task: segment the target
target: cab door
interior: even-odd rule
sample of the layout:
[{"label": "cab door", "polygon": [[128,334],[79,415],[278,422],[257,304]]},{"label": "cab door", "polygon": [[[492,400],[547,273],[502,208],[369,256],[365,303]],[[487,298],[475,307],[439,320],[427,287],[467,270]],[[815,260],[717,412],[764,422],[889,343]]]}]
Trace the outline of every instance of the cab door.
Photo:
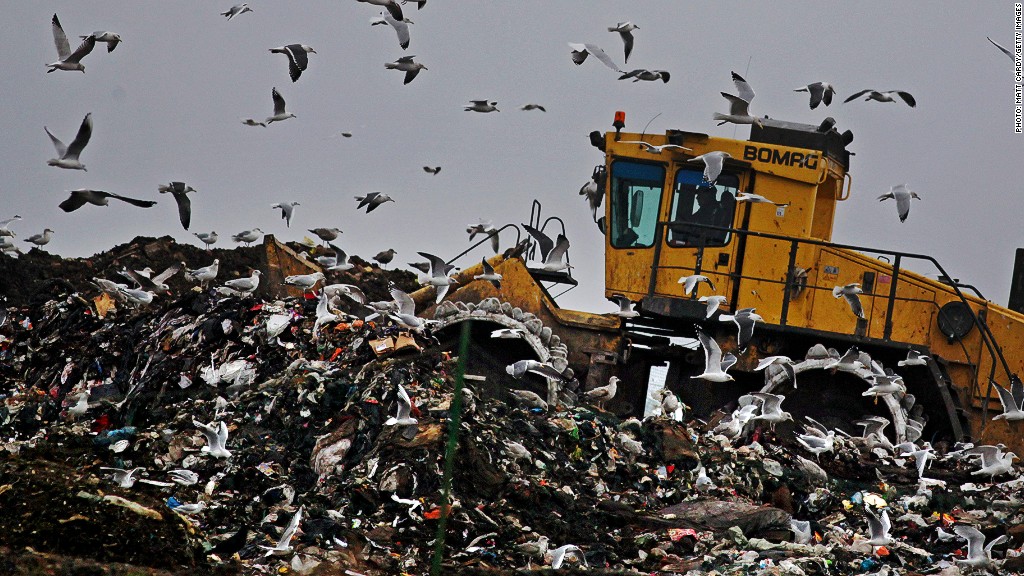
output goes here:
[{"label": "cab door", "polygon": [[621,294],[635,301],[648,292],[648,284],[654,257],[655,236],[660,215],[667,168],[666,164],[635,161],[631,159],[616,158],[610,163],[606,215],[606,296]]}]

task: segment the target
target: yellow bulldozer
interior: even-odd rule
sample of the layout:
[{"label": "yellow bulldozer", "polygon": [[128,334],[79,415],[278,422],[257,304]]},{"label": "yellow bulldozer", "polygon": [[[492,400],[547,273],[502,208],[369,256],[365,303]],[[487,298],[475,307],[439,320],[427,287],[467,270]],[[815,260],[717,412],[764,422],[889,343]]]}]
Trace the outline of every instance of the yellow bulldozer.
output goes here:
[{"label": "yellow bulldozer", "polygon": [[[594,171],[603,209],[594,215],[605,234],[605,296],[623,296],[635,303],[640,315],[630,318],[561,309],[550,295],[555,287],[575,285],[571,275],[527,268],[523,257],[497,256],[489,260],[504,277],[500,289],[471,277],[480,273],[480,263],[459,274],[460,286],[434,312],[441,321],[439,334],[453,334],[452,326],[473,319],[474,341],[486,343],[491,329],[527,325],[529,339],[497,340],[474,351],[472,363],[500,372],[505,364],[532,355],[577,378],[584,389],[603,384],[612,374],[621,377],[618,396],[607,408],[622,415],[642,415],[653,387],[668,386],[690,407],[694,417],[706,418],[751,390],[785,393],[786,407],[799,422],[804,415],[857,434],[856,420],[868,415],[883,415],[895,424],[890,431],[893,440],[1001,442],[1019,453],[1024,449],[1024,422],[991,419],[1002,411],[993,383],[1008,388],[1024,367],[1024,301],[1024,282],[1015,270],[1010,308],[991,303],[972,286],[956,282],[932,256],[832,242],[836,208],[851,195],[849,133],[840,134],[831,123],[815,126],[765,119],[744,141],[675,130],[654,134],[623,133],[624,114],[616,113],[616,131],[592,135],[592,143],[604,151],[606,161]],[[698,328],[738,358],[728,383],[692,378],[704,371],[704,351],[692,344]],[[761,317],[748,344],[737,350],[737,325],[718,317],[751,307]],[[906,393],[864,397],[875,373],[889,368],[901,377]],[[754,371],[760,359],[781,354],[794,359],[792,374],[779,370]],[[726,152],[719,175],[709,179],[699,156],[712,152]],[[542,219],[536,202],[529,225],[551,233],[565,227],[558,218]],[[859,316],[836,287],[859,284]],[[700,274],[711,281],[686,294],[680,277]],[[708,318],[705,295],[725,296],[721,308]],[[860,361],[838,371],[828,359],[847,354]],[[427,287],[414,296],[422,305],[433,307],[433,290]],[[522,230],[511,224],[499,232],[505,238]],[[927,360],[907,363],[908,353]]]}]

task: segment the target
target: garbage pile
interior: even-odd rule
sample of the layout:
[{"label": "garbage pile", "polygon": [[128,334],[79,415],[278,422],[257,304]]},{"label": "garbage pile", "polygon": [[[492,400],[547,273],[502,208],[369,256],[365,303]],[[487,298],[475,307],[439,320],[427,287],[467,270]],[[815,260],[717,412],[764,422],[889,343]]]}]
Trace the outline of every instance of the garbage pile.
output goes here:
[{"label": "garbage pile", "polygon": [[[848,438],[791,425],[730,427],[734,415],[722,413],[710,422],[689,421],[664,393],[664,415],[623,420],[598,406],[523,402],[523,394],[491,394],[481,381],[546,396],[546,385],[501,372],[460,376],[458,355],[441,347],[428,329],[409,330],[386,319],[347,318],[315,327],[316,298],[263,299],[221,295],[214,289],[185,289],[148,306],[116,305],[100,317],[96,289],[70,282],[68,289],[9,311],[0,329],[0,511],[0,546],[190,573],[243,574],[428,574],[439,546],[443,574],[502,574],[554,568],[566,573],[647,574],[738,574],[967,573],[975,569],[1008,574],[1024,570],[1023,480],[1008,474],[981,477],[968,447],[936,447],[924,463],[878,436]],[[409,284],[408,274],[361,266],[345,279],[362,282],[371,300],[384,298],[387,281]],[[361,316],[357,303],[341,299],[343,311]],[[828,450],[810,437],[828,437]],[[447,499],[445,470],[452,471]]]}]

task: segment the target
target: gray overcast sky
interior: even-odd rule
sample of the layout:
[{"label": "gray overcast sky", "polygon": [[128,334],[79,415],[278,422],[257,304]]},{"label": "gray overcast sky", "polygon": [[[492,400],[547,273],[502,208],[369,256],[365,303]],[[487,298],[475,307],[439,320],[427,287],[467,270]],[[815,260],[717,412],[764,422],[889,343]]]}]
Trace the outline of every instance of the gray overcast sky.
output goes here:
[{"label": "gray overcast sky", "polygon": [[[615,110],[627,111],[627,131],[638,131],[658,112],[649,132],[682,129],[732,137],[733,126],[716,127],[710,115],[727,109],[719,91],[731,92],[730,69],[744,75],[758,93],[751,110],[774,118],[816,124],[829,115],[854,132],[853,195],[838,211],[833,240],[933,254],[950,272],[1001,304],[1008,293],[1014,248],[1020,246],[1023,138],[1013,134],[1013,64],[985,40],[986,35],[1013,49],[1013,2],[734,2],[515,0],[430,0],[422,10],[403,7],[413,22],[411,47],[402,52],[391,29],[368,25],[379,8],[351,0],[320,2],[248,2],[255,10],[229,21],[218,14],[234,2],[174,1],[30,2],[2,0],[4,37],[0,154],[0,219],[19,213],[18,241],[49,226],[57,231],[48,249],[66,256],[87,256],[140,235],[172,235],[180,241],[198,243],[190,232],[217,230],[221,247],[231,247],[230,234],[257,226],[284,239],[300,239],[305,228],[338,226],[345,231],[340,246],[365,258],[393,246],[401,263],[416,260],[416,250],[450,257],[468,245],[463,229],[480,218],[525,223],[533,197],[566,221],[580,287],[559,300],[562,306],[609,312],[614,306],[603,300],[603,241],[577,191],[603,157],[585,138],[589,130],[608,130]],[[628,19],[640,26],[627,68],[669,69],[669,84],[618,82],[614,73],[592,59],[578,68],[571,63],[567,41],[596,43],[621,64],[622,42],[606,28]],[[110,55],[101,44],[84,61],[88,72],[45,72],[44,64],[56,60],[49,20],[56,11],[69,38],[103,29],[120,33],[125,41]],[[54,152],[42,126],[70,142],[86,112],[93,112],[94,135],[81,157],[89,172],[47,167]],[[147,211],[119,203],[65,214],[56,207],[69,190],[85,186],[161,202]],[[194,186],[192,230],[182,231],[171,197],[157,194],[158,184],[180,179]],[[297,84],[288,80],[286,58],[267,49],[289,43],[307,43],[317,50]],[[901,225],[892,204],[874,200],[893,184],[906,183],[923,196]],[[271,115],[271,88],[277,86],[298,118],[264,128],[243,126],[240,119]],[[796,87],[820,79],[837,85],[840,101],[811,112]],[[919,105],[840,102],[863,88],[908,90]],[[409,85],[383,65],[409,53],[429,67]],[[384,191],[398,200],[367,215],[356,211],[353,195]],[[301,202],[289,231],[268,204],[286,199]],[[499,101],[500,114],[464,113],[463,103],[483,98]],[[520,112],[519,105],[540,102],[549,112]],[[437,177],[422,172],[423,165],[442,165]]]}]

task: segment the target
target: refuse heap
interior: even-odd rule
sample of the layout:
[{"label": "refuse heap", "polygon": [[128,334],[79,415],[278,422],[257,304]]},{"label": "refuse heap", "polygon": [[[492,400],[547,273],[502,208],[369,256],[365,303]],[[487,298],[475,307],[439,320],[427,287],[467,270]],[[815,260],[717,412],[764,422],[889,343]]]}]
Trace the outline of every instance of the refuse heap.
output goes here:
[{"label": "refuse heap", "polygon": [[[662,417],[624,420],[590,405],[526,408],[504,394],[484,398],[479,379],[546,394],[542,382],[517,381],[503,372],[458,379],[458,359],[428,332],[408,332],[385,321],[349,321],[311,332],[317,300],[237,298],[184,288],[144,309],[119,308],[99,318],[92,289],[74,277],[13,310],[0,330],[0,376],[4,405],[0,410],[0,552],[12,570],[46,554],[124,564],[171,573],[250,574],[275,573],[377,575],[430,573],[440,522],[445,522],[442,574],[510,574],[550,568],[558,560],[544,553],[569,543],[579,548],[566,554],[560,571],[615,574],[738,574],[959,573],[966,544],[961,540],[940,541],[938,528],[962,522],[978,526],[990,539],[1006,532],[1011,541],[996,548],[998,558],[1020,549],[1024,537],[1021,480],[1000,484],[970,475],[977,465],[938,459],[926,475],[946,484],[920,488],[913,462],[837,439],[837,449],[816,459],[794,443],[792,428],[756,429],[735,442],[712,432],[716,424]],[[345,279],[364,286],[371,300],[382,300],[389,281],[411,289],[412,276],[361,265]],[[889,511],[894,542],[880,547],[866,543],[866,506]],[[199,424],[225,423],[230,458],[213,457]],[[410,396],[416,425],[388,425],[396,413],[401,389]],[[813,537],[806,545],[793,542],[791,519],[810,520]],[[447,444],[455,404],[461,408],[457,444]],[[450,500],[443,499],[445,458],[453,458]],[[1020,573],[1022,557],[1011,557],[995,572]],[[120,484],[106,468],[142,469]],[[302,516],[293,538],[277,545],[295,514]]]}]

